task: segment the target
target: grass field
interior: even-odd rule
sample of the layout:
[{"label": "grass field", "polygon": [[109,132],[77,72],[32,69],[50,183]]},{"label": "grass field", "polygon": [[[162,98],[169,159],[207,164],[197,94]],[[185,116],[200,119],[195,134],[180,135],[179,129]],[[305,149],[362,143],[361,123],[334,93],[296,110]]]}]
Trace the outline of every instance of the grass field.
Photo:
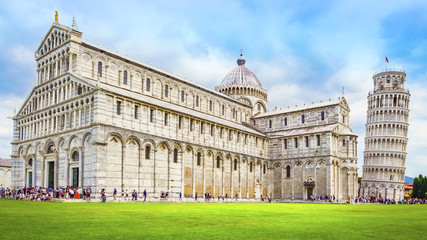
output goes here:
[{"label": "grass field", "polygon": [[345,205],[323,204],[262,203],[69,203],[35,202],[8,200],[0,200],[0,227],[1,239],[109,239],[113,238],[126,239],[158,238],[178,239],[313,239],[426,239],[427,231],[427,205]]}]

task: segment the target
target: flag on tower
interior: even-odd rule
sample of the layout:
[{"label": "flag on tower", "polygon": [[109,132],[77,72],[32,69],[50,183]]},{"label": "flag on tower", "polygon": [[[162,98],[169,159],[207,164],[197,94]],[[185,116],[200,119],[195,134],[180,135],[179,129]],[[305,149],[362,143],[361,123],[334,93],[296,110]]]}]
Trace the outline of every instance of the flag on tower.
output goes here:
[{"label": "flag on tower", "polygon": [[389,61],[387,57],[385,57],[386,62],[389,63]]}]

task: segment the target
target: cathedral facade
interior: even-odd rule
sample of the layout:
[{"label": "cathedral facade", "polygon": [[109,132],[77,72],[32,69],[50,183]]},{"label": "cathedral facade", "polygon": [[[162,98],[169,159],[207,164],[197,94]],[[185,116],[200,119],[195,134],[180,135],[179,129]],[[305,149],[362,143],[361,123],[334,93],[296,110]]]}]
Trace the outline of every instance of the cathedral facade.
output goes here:
[{"label": "cathedral facade", "polygon": [[143,192],[146,188],[149,198],[157,198],[162,191],[189,198],[205,193],[249,199],[267,196],[280,200],[307,200],[313,195],[334,196],[341,202],[357,196],[357,137],[349,126],[349,108],[345,98],[280,110],[268,111],[267,93],[254,73],[245,66],[246,61],[241,55],[237,61],[237,67],[229,73],[215,90],[190,82],[155,67],[142,63],[82,40],[82,33],[73,28],[54,22],[35,53],[37,68],[36,84],[14,117],[14,133],[12,145],[12,187],[41,186],[56,188],[70,186],[89,188],[97,195],[103,187],[110,193],[115,189]]}]

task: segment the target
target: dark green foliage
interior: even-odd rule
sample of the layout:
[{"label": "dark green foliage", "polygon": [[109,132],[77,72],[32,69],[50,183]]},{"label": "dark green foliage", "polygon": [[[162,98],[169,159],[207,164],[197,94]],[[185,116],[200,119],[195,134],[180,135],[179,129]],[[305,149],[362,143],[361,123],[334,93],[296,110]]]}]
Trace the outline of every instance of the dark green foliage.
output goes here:
[{"label": "dark green foliage", "polygon": [[419,177],[414,178],[413,187],[412,197],[415,198],[424,198],[426,197],[427,189],[427,176],[425,177],[423,177],[420,173]]}]

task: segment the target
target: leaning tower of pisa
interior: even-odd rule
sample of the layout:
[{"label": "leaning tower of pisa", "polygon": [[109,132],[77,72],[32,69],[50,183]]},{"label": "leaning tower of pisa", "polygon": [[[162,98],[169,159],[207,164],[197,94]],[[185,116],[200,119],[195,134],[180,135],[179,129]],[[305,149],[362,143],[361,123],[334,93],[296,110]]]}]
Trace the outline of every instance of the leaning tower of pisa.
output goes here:
[{"label": "leaning tower of pisa", "polygon": [[406,74],[402,71],[386,71],[373,75],[374,89],[370,94],[369,92],[366,131],[363,170],[363,175],[360,194],[366,196],[383,197],[381,198],[400,200],[404,198],[403,188],[404,184],[406,154],[408,127],[409,106],[410,96],[409,91],[404,89]]}]

